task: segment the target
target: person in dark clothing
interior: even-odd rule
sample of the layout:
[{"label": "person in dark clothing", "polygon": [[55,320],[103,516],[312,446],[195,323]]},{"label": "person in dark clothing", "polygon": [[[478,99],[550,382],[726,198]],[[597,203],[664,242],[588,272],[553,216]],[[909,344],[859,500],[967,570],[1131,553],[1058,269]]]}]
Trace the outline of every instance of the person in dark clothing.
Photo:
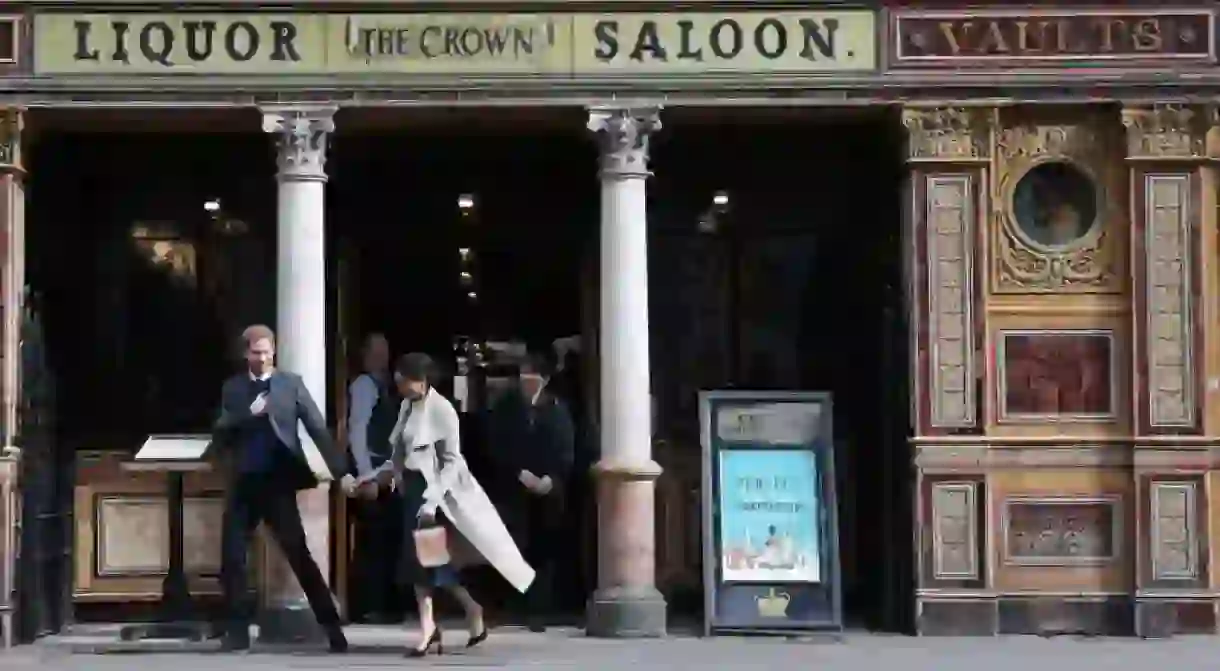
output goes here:
[{"label": "person in dark clothing", "polygon": [[[370,482],[360,487],[352,503],[355,520],[355,541],[353,549],[353,580],[351,584],[351,619],[355,622],[391,623],[402,621],[402,610],[395,576],[401,540],[401,500],[386,488],[378,488],[376,483]],[[397,421],[401,399],[390,373],[390,346],[384,335],[375,332],[366,339],[363,351],[364,372],[349,385],[348,420],[349,453],[356,477],[368,477],[387,460],[392,452],[388,439]]]},{"label": "person in dark clothing", "polygon": [[596,507],[591,470],[597,459],[596,441],[592,439],[587,414],[585,387],[583,378],[584,362],[579,350],[568,350],[559,357],[559,365],[546,388],[567,404],[574,427],[574,462],[571,476],[565,486],[566,498],[564,536],[572,541],[562,547],[557,562],[556,588],[557,600],[556,606],[566,612],[578,612],[583,610],[586,597],[593,585],[596,566]]},{"label": "person in dark clothing", "polygon": [[557,549],[565,542],[563,533],[566,491],[574,462],[574,430],[570,414],[564,402],[546,388],[551,371],[546,361],[539,357],[530,357],[519,367],[519,386],[505,393],[491,410],[489,421],[489,439],[492,444],[492,454],[509,493],[506,502],[519,544],[524,546],[526,561],[537,570],[536,580],[526,594],[527,617],[531,631],[545,631],[545,617],[551,613]]},{"label": "person in dark clothing", "polygon": [[[222,648],[228,651],[249,649],[250,606],[247,597],[247,559],[252,532],[263,521],[281,548],[334,652],[346,652],[347,645],[333,596],[308,548],[297,501],[297,492],[339,478],[345,492],[354,493],[355,479],[346,472],[346,461],[331,440],[323,417],[300,376],[274,369],[274,333],[267,326],[255,325],[244,330],[247,370],[230,378],[223,384],[220,416],[213,428],[213,446],[233,459],[222,525],[221,579],[227,616]],[[312,447],[300,441],[298,425],[302,423],[320,454],[311,456]],[[309,456],[320,457],[326,471],[316,472]]]}]

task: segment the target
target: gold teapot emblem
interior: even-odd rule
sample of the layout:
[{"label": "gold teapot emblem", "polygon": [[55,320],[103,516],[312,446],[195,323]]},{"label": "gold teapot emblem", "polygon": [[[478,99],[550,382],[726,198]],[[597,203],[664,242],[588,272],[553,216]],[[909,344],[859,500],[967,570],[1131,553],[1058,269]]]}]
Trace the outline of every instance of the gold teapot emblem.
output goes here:
[{"label": "gold teapot emblem", "polygon": [[771,587],[766,595],[756,597],[756,602],[759,616],[771,618],[787,618],[786,612],[791,600],[790,594],[783,592],[777,592],[775,588]]}]

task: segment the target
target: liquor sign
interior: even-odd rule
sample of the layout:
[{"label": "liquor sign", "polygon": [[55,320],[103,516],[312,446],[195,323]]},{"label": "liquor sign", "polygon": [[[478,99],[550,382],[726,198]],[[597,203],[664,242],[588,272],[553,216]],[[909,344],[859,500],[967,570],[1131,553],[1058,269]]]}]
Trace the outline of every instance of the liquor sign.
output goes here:
[{"label": "liquor sign", "polygon": [[1050,11],[1034,8],[954,12],[894,11],[890,33],[894,41],[891,60],[894,67],[945,67],[1047,64],[1088,64],[1094,66],[1125,66],[1155,64],[1211,64],[1216,56],[1213,10],[1148,7],[1136,9]]},{"label": "liquor sign", "polygon": [[816,630],[840,631],[842,627],[831,403],[828,393],[715,391],[700,393],[703,458],[703,483],[705,632],[786,632]]},{"label": "liquor sign", "polygon": [[40,75],[317,75],[350,74],[470,76],[528,75],[560,78],[711,75],[718,74],[804,75],[867,71],[877,68],[875,12],[864,10],[831,11],[746,11],[736,12],[487,14],[483,13],[404,14],[192,13],[37,14],[34,18],[34,72]]}]

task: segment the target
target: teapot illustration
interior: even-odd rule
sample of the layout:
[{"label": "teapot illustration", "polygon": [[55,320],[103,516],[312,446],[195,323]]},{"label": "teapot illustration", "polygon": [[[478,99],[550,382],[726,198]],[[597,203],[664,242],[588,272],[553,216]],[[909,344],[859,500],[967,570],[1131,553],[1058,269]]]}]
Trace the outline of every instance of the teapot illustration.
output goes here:
[{"label": "teapot illustration", "polygon": [[786,592],[777,592],[775,588],[771,587],[766,595],[758,596],[755,599],[760,617],[775,618],[787,618],[787,609],[791,600],[791,596]]}]

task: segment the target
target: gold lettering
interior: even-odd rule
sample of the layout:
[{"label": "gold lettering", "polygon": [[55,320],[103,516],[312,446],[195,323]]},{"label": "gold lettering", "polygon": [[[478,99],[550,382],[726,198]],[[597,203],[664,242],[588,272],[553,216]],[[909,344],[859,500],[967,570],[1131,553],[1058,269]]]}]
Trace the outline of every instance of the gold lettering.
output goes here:
[{"label": "gold lettering", "polygon": [[974,26],[973,22],[967,21],[963,22],[955,28],[955,23],[947,21],[939,23],[939,28],[949,47],[951,54],[955,56],[961,55],[962,51],[962,45],[958,38],[958,31],[959,29],[964,42],[969,43],[970,39],[970,34]]},{"label": "gold lettering", "polygon": [[1017,48],[1018,52],[1026,54],[1036,54],[1042,52],[1042,48],[1045,43],[1046,24],[1043,22],[1038,26],[1042,29],[1031,34],[1029,21],[1022,20],[1016,21],[1017,33]]},{"label": "gold lettering", "polygon": [[1120,33],[1126,33],[1126,25],[1124,21],[1120,19],[1101,19],[1096,22],[1100,38],[1100,42],[1098,46],[1098,52],[1103,53],[1111,53],[1115,51],[1115,32],[1116,28]]},{"label": "gold lettering", "polygon": [[1056,53],[1069,53],[1069,44],[1070,24],[1068,20],[1064,19],[1060,19],[1050,22],[1055,26],[1056,36]]},{"label": "gold lettering", "polygon": [[1006,54],[1011,51],[1009,46],[997,22],[992,21],[987,24],[986,34],[980,40],[978,50],[980,53],[985,54],[993,53]]},{"label": "gold lettering", "polygon": [[1131,30],[1132,50],[1143,52],[1159,52],[1164,50],[1164,41],[1159,20],[1154,18],[1148,18],[1137,21]]}]

